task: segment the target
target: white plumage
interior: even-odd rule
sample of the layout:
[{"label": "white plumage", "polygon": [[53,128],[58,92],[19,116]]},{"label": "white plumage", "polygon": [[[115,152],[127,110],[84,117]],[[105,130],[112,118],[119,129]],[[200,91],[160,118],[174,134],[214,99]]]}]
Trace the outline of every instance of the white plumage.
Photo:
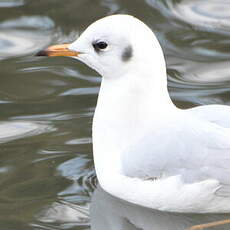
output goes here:
[{"label": "white plumage", "polygon": [[93,68],[103,76],[93,123],[93,149],[97,176],[102,187],[108,192],[118,197],[137,204],[159,210],[178,212],[192,212],[201,213],[210,212],[219,213],[230,212],[230,107],[221,105],[210,105],[184,110],[175,107],[168,94],[167,87],[166,67],[162,50],[152,31],[141,21],[131,16],[125,15],[115,15],[101,19],[90,25],[80,37],[68,47],[72,51],[76,51],[80,53],[76,58]]}]

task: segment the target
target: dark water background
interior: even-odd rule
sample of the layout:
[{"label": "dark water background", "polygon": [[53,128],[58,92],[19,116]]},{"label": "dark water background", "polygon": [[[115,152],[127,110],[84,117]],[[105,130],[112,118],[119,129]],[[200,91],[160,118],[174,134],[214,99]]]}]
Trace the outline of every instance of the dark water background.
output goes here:
[{"label": "dark water background", "polygon": [[174,102],[183,109],[196,105],[216,103],[223,104],[230,104],[230,2],[226,0],[67,0],[0,0],[0,191],[0,230],[57,229],[90,229],[90,216],[92,220],[92,229],[107,230],[133,229],[182,230],[194,224],[225,218],[227,216],[205,215],[176,215],[154,212],[131,206],[115,199],[99,190],[94,195],[91,216],[89,210],[92,195],[96,182],[92,158],[91,135],[92,119],[100,83],[99,75],[84,65],[69,58],[39,58],[33,56],[37,51],[51,44],[73,41],[90,23],[104,16],[116,13],[128,13],[136,16],[149,25],[155,32],[164,50],[168,68],[169,90]]}]

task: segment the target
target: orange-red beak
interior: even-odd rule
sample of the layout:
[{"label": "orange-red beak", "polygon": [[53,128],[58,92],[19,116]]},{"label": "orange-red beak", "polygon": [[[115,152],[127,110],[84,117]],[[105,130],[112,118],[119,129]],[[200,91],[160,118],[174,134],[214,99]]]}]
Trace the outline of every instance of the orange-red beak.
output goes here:
[{"label": "orange-red beak", "polygon": [[74,51],[69,50],[68,48],[70,44],[61,44],[59,45],[55,45],[48,47],[48,48],[37,53],[36,56],[77,56],[81,53],[80,52]]}]

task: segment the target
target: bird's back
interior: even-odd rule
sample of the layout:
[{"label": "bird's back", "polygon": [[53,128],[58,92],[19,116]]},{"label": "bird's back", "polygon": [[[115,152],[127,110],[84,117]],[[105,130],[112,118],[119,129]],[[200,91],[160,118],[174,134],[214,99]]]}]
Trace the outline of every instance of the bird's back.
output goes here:
[{"label": "bird's back", "polygon": [[217,105],[216,104],[212,105],[198,106],[187,110],[188,112],[201,119],[207,121],[209,121],[216,124],[226,128],[230,128],[230,106],[224,105]]}]

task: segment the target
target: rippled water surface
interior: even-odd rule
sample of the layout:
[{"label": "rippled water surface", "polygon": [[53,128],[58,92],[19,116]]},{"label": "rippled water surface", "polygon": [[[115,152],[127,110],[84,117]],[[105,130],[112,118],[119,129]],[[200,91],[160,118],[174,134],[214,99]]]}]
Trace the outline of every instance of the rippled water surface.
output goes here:
[{"label": "rippled water surface", "polygon": [[[177,229],[182,230],[194,224],[227,218],[227,216],[185,215],[178,215],[156,212],[126,204],[104,193],[99,187],[93,195],[96,181],[92,157],[91,134],[92,119],[100,83],[99,75],[82,64],[70,58],[39,58],[33,56],[37,51],[51,44],[73,41],[88,24],[103,16],[115,13],[127,13],[137,16],[149,25],[155,32],[164,50],[168,69],[169,91],[175,103],[182,108],[187,108],[195,105],[217,103],[230,105],[230,2],[226,0],[115,0],[64,0],[0,0],[0,105],[1,109],[0,134],[0,229],[6,230],[49,229],[91,229],[90,219],[94,230],[111,229],[156,229],[160,230]],[[93,196],[90,214],[91,197]]]}]

